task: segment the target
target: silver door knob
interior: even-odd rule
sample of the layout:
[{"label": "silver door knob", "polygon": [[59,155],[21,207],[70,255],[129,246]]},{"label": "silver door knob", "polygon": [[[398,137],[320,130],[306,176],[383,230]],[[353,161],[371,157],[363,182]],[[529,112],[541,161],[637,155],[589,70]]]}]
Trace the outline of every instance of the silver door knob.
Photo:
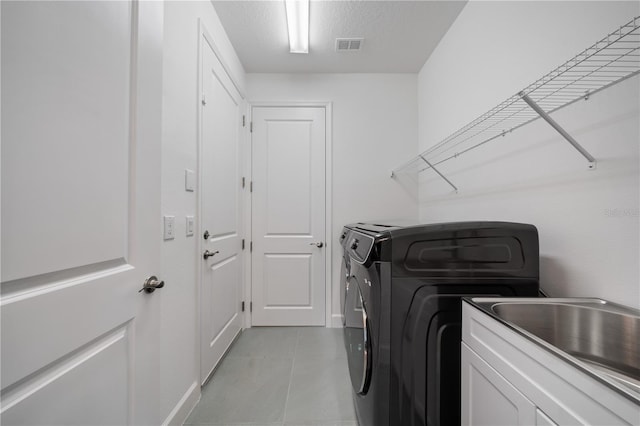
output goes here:
[{"label": "silver door knob", "polygon": [[208,250],[206,250],[203,255],[203,257],[206,261],[209,257],[211,257],[219,253],[219,252],[217,249],[215,252],[211,252]]},{"label": "silver door knob", "polygon": [[309,244],[312,245],[313,245],[319,248],[321,248],[325,245],[324,244],[323,242],[313,242]]},{"label": "silver door knob", "polygon": [[159,281],[156,276],[151,276],[145,280],[143,284],[143,288],[138,291],[140,292],[144,291],[147,293],[151,293],[155,291],[155,289],[159,289],[164,287],[164,281]]}]

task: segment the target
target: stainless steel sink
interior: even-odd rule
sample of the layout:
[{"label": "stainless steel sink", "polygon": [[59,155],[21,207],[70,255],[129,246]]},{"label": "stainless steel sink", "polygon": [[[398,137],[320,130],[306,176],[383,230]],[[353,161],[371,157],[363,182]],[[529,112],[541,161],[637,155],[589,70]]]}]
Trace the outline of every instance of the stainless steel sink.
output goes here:
[{"label": "stainless steel sink", "polygon": [[493,299],[473,298],[474,304],[526,336],[533,336],[542,346],[549,345],[561,356],[569,355],[570,361],[578,360],[580,366],[601,378],[622,386],[640,398],[640,311],[598,299]]}]

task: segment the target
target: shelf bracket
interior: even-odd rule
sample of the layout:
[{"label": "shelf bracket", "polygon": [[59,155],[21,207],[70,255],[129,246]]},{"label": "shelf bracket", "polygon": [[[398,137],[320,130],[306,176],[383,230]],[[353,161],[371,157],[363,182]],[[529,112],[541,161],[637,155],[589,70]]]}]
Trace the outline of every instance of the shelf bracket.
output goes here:
[{"label": "shelf bracket", "polygon": [[456,194],[458,192],[458,188],[448,179],[438,170],[422,155],[419,155],[420,158],[432,169],[455,190]]},{"label": "shelf bracket", "polygon": [[535,102],[527,95],[523,91],[518,94],[524,102],[525,102],[542,118],[559,133],[582,155],[588,160],[588,170],[596,170],[596,159],[585,149],[553,119]]}]

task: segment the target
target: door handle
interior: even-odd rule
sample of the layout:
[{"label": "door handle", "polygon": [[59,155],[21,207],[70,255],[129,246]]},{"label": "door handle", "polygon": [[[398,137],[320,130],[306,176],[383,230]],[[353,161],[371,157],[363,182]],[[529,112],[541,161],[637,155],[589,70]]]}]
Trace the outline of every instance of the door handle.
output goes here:
[{"label": "door handle", "polygon": [[138,291],[140,292],[144,291],[147,293],[151,293],[155,291],[157,289],[163,288],[165,283],[163,282],[165,281],[159,281],[156,276],[150,276],[145,280],[143,284],[143,288]]},{"label": "door handle", "polygon": [[313,245],[319,248],[321,248],[325,245],[324,244],[323,242],[313,242],[309,244],[312,245]]},{"label": "door handle", "polygon": [[203,257],[206,261],[209,257],[211,257],[219,253],[219,251],[217,250],[213,252],[211,252],[208,250],[206,250],[203,255]]}]

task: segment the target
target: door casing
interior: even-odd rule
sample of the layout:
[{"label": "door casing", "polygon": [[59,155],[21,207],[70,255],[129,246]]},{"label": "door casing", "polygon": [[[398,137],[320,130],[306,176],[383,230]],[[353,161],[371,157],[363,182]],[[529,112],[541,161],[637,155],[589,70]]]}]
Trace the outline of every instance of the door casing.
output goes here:
[{"label": "door casing", "polygon": [[[332,312],[332,268],[333,247],[337,238],[333,238],[332,221],[332,101],[250,101],[248,107],[250,123],[254,119],[251,115],[254,107],[288,107],[292,108],[311,107],[325,108],[325,135],[326,139],[325,152],[325,233],[324,238],[326,251],[325,262],[325,327],[341,327],[340,313],[333,317]],[[250,191],[245,191],[244,206],[245,234],[250,242],[252,238],[252,227],[251,214],[253,206]],[[252,262],[252,253],[245,257],[245,300],[251,300],[252,290],[252,276],[251,272]],[[244,169],[247,173],[248,180],[252,181],[252,172],[251,161],[252,155],[251,136],[248,132],[249,148],[243,152],[244,164]],[[245,309],[245,328],[251,328],[251,310]]]}]

